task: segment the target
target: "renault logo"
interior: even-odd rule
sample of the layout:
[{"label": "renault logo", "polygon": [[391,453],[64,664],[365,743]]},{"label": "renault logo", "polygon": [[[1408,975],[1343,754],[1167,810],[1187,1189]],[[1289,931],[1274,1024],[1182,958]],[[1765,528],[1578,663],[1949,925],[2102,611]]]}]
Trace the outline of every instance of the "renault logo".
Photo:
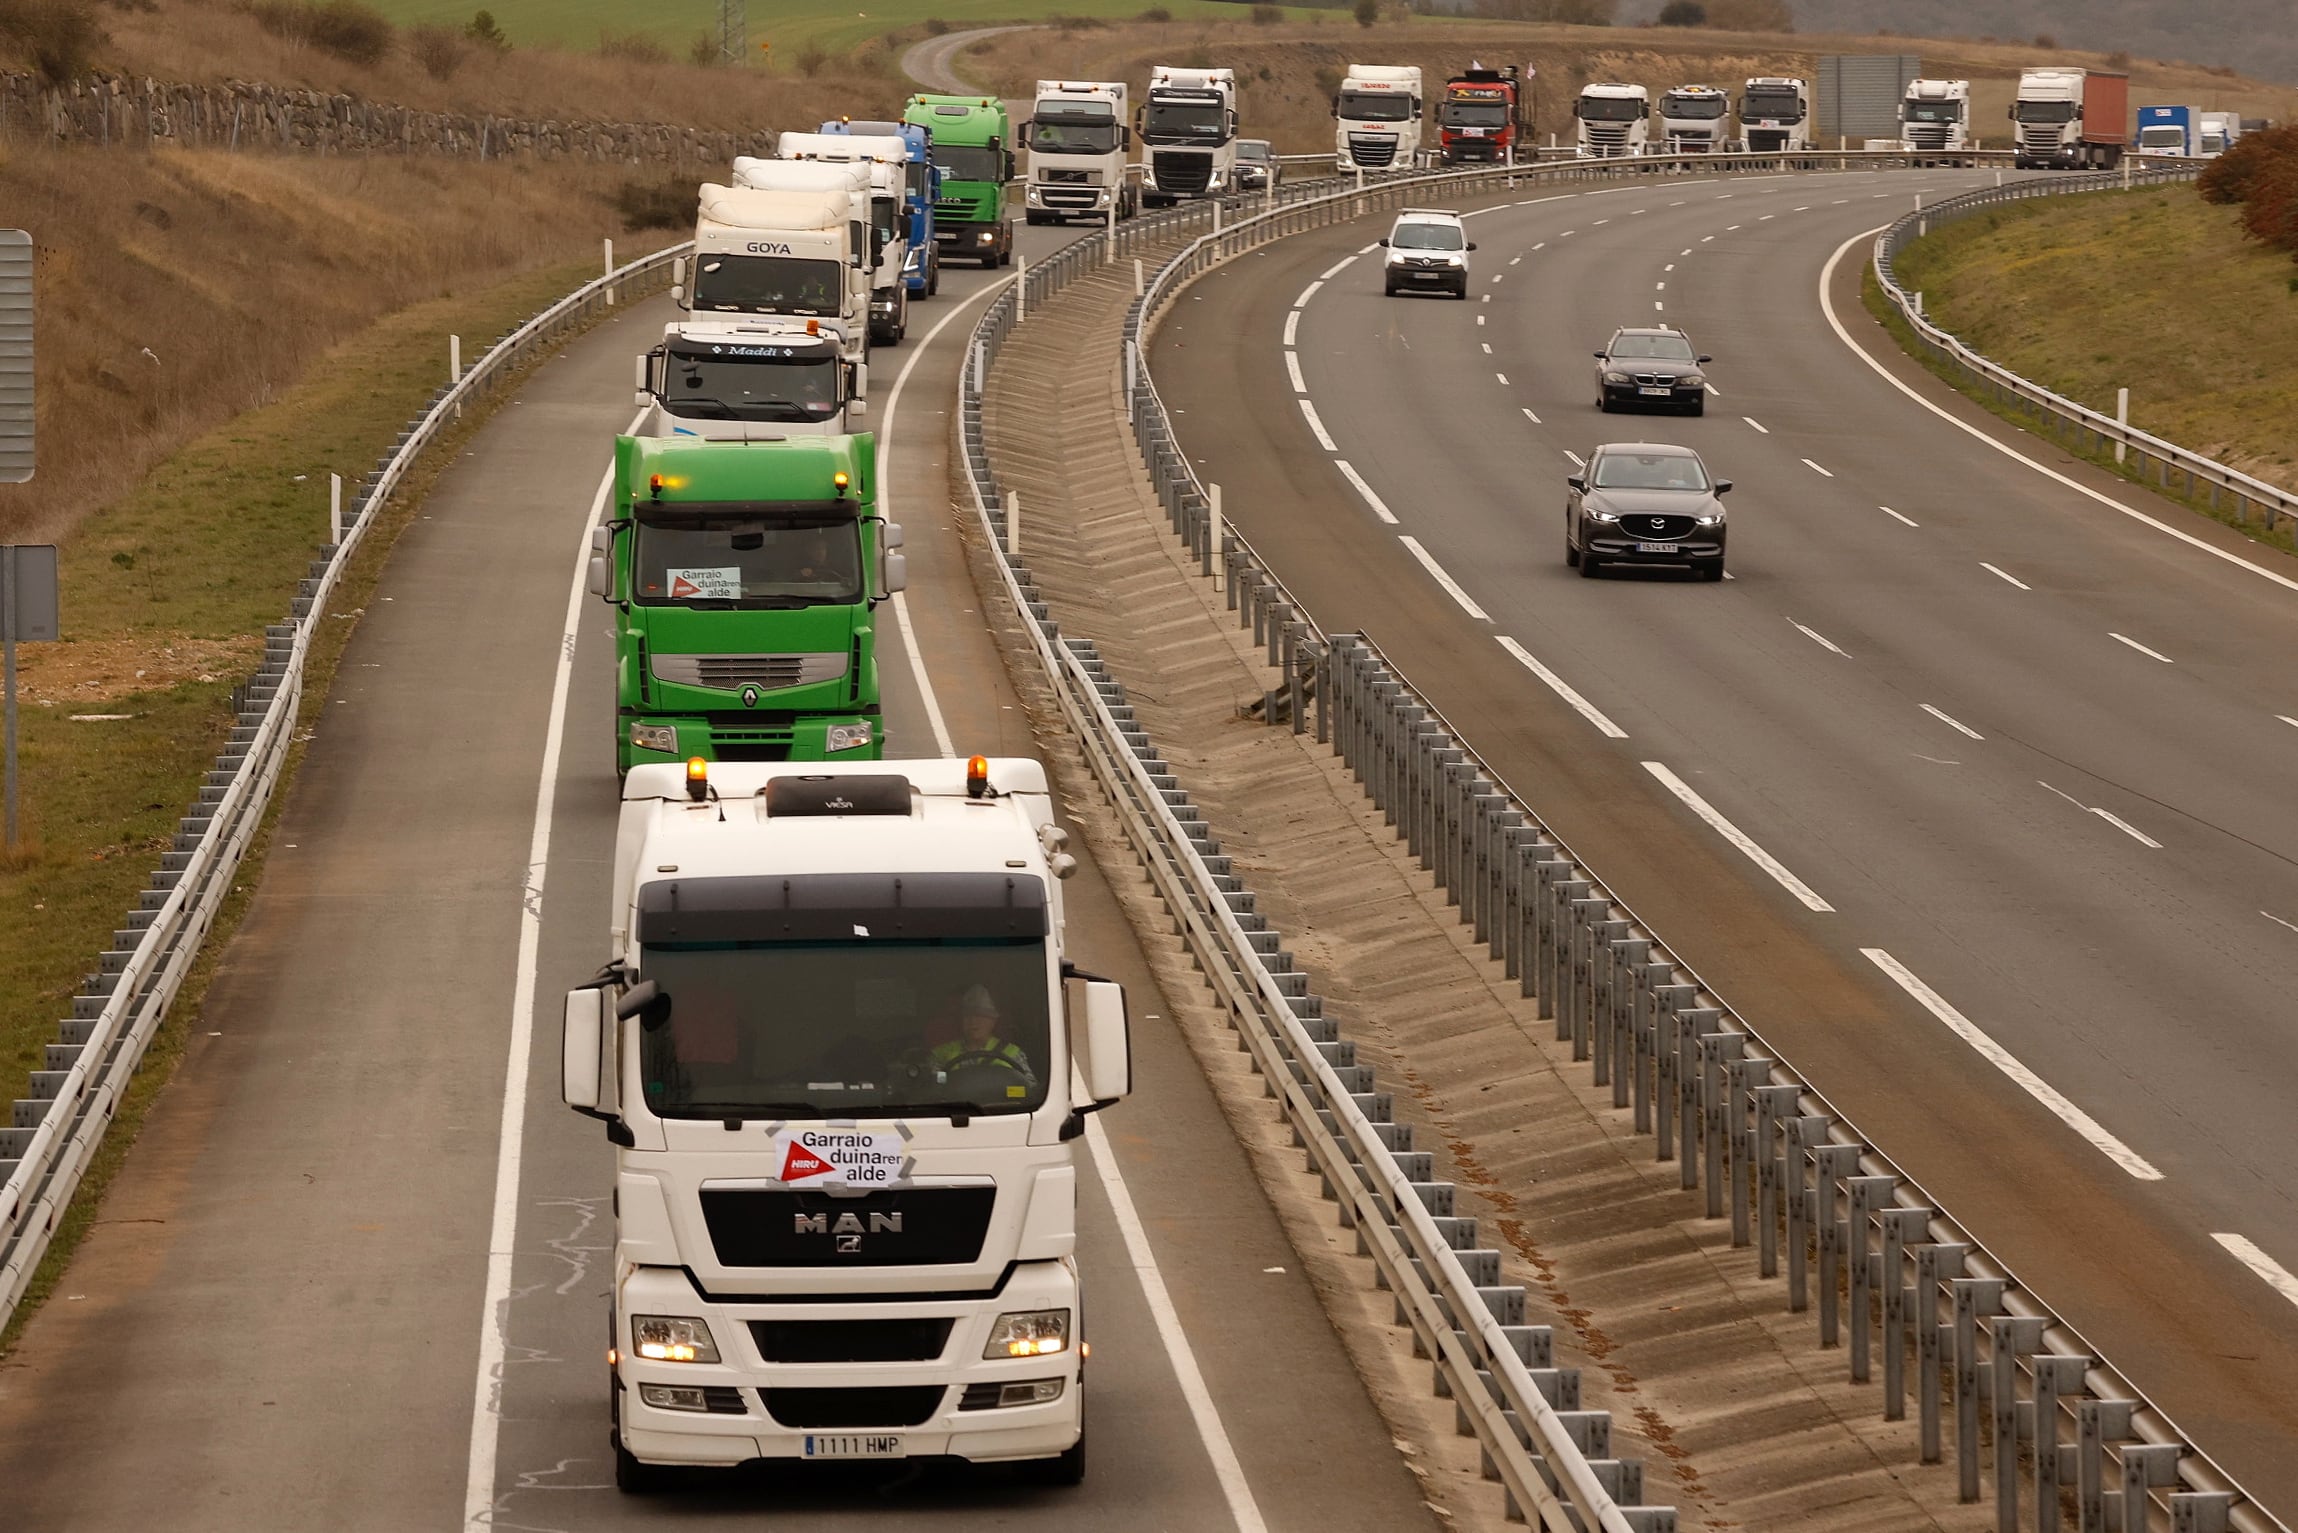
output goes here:
[{"label": "renault logo", "polygon": [[759,702],[761,694],[759,688],[754,685],[746,685],[741,690],[740,695],[743,705],[747,708],[755,708]]}]

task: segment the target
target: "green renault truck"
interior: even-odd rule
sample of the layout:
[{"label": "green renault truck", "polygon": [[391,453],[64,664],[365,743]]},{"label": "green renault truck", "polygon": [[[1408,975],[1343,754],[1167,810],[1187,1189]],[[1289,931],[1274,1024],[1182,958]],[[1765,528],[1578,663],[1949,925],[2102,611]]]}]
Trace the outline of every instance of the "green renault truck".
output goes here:
[{"label": "green renault truck", "polygon": [[866,434],[735,441],[618,437],[616,517],[595,531],[588,586],[617,609],[617,768],[698,757],[716,761],[875,760],[884,752],[873,609],[907,581],[901,530],[876,513],[874,437]]},{"label": "green renault truck", "polygon": [[943,177],[934,208],[935,240],[943,258],[976,258],[985,268],[1011,264],[1013,237],[1007,188],[1015,173],[1011,126],[1004,102],[996,97],[917,94],[908,100],[903,122],[929,129],[932,161]]}]

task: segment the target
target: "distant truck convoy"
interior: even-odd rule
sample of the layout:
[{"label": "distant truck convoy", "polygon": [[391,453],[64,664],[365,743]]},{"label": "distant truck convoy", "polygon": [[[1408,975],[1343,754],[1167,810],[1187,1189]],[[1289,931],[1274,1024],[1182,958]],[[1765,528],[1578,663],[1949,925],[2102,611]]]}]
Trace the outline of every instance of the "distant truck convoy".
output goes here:
[{"label": "distant truck convoy", "polygon": [[1142,144],[1143,198],[1149,206],[1169,206],[1183,199],[1219,198],[1233,189],[1238,121],[1234,72],[1226,68],[1187,68],[1157,64],[1151,71],[1143,105],[1138,110],[1137,136]]},{"label": "distant truck convoy", "polygon": [[1336,168],[1340,173],[1413,169],[1419,153],[1422,109],[1422,72],[1418,66],[1349,65],[1331,105],[1335,120]]},{"label": "distant truck convoy", "polygon": [[2022,72],[2010,113],[2016,132],[2014,163],[2019,168],[2111,169],[2117,165],[2130,142],[2129,76],[2125,73],[2083,69],[2039,68]]},{"label": "distant truck convoy", "polygon": [[1583,88],[1574,104],[1577,133],[1577,152],[1581,158],[1610,158],[1642,155],[1649,149],[1650,92],[1643,85],[1620,83],[1592,83]]},{"label": "distant truck convoy", "polygon": [[1732,143],[1731,101],[1727,92],[1706,84],[1690,84],[1672,88],[1662,93],[1658,104],[1663,152],[1670,154],[1712,153],[1726,150]]},{"label": "distant truck convoy", "polygon": [[1436,112],[1441,158],[1446,165],[1469,163],[1513,163],[1520,153],[1520,140],[1528,130],[1520,68],[1512,63],[1489,68],[1473,61],[1469,68],[1447,79]]},{"label": "distant truck convoy", "polygon": [[2193,158],[2198,151],[2199,109],[2181,105],[2150,105],[2137,108],[2134,152],[2144,158]]},{"label": "distant truck convoy", "polygon": [[1021,127],[1021,141],[1028,154],[1024,217],[1029,224],[1061,223],[1074,216],[1101,222],[1112,212],[1122,220],[1136,213],[1140,194],[1128,174],[1127,153],[1131,140],[1126,83],[1039,80],[1030,120]]},{"label": "distant truck convoy", "polygon": [[1918,79],[1909,83],[1901,108],[1900,149],[1915,156],[1963,153],[1971,147],[1969,132],[1970,83],[1966,80]]},{"label": "distant truck convoy", "polygon": [[903,121],[931,131],[933,161],[942,177],[935,208],[934,235],[944,259],[959,257],[978,261],[985,268],[1011,264],[1013,244],[1007,189],[1015,170],[1010,121],[1003,101],[996,97],[919,94],[909,97]]},{"label": "distant truck convoy", "polygon": [[1756,153],[1794,153],[1809,149],[1813,99],[1807,82],[1797,77],[1756,77],[1745,80],[1739,106],[1740,129],[1748,151]]}]

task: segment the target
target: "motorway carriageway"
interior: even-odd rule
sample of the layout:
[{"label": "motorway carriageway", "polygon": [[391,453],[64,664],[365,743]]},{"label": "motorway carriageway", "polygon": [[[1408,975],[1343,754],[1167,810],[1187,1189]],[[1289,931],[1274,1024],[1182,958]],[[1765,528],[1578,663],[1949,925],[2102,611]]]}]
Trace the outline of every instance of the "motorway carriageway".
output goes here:
[{"label": "motorway carriageway", "polygon": [[[1992,175],[1945,171],[1696,179],[1514,197],[1473,210],[1471,301],[1381,296],[1380,216],[1281,242],[1217,270],[1169,310],[1151,359],[1181,442],[1236,524],[1327,631],[1364,630],[1590,867],[1818,1088],[2273,1510],[2298,1517],[2298,1217],[2298,1034],[2289,993],[2298,958],[2298,685],[2288,661],[2298,607],[2298,566],[1994,421],[1914,368],[1860,307],[1857,282],[1879,225]],[[1563,564],[1565,480],[1600,441],[1684,443],[1730,480],[1730,581],[1711,587],[1675,571],[1584,578]],[[1714,360],[1705,418],[1598,414],[1592,355],[1617,325],[1680,324]]]},{"label": "motorway carriageway", "polygon": [[[603,961],[616,797],[608,614],[580,591],[588,528],[601,512],[613,435],[631,422],[630,363],[672,311],[656,298],[575,341],[533,375],[443,477],[401,542],[351,645],[276,832],[261,889],[215,980],[191,1047],[70,1269],[0,1376],[0,1520],[12,1533],[87,1530],[550,1528],[757,1526],[763,1513],[811,1528],[1314,1529],[1437,1525],[1348,1358],[1086,847],[1068,893],[1078,960],[1129,985],[1137,1096],[1095,1123],[1080,1201],[1080,1255],[1090,1296],[1091,1466],[1080,1489],[1034,1489],[1001,1472],[743,1474],[640,1500],[612,1488],[605,1361],[612,1155],[600,1129],[558,1102],[560,996]],[[939,298],[913,307],[909,340],[872,356],[887,511],[907,528],[911,590],[880,626],[888,730],[897,754],[1039,754],[981,615],[949,514],[947,446],[960,347],[998,274],[950,267]],[[1074,234],[1023,228],[1020,249],[1039,257]]]}]

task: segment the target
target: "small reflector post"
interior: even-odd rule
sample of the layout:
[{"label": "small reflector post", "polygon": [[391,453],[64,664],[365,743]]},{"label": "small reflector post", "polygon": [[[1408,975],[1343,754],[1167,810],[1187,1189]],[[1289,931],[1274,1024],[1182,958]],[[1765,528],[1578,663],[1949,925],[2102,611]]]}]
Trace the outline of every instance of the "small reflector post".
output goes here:
[{"label": "small reflector post", "polygon": [[968,799],[979,799],[989,790],[987,757],[976,755],[970,758],[967,765],[966,788]]},{"label": "small reflector post", "polygon": [[687,793],[691,800],[700,801],[705,798],[708,790],[708,763],[704,757],[690,757],[686,764]]}]

